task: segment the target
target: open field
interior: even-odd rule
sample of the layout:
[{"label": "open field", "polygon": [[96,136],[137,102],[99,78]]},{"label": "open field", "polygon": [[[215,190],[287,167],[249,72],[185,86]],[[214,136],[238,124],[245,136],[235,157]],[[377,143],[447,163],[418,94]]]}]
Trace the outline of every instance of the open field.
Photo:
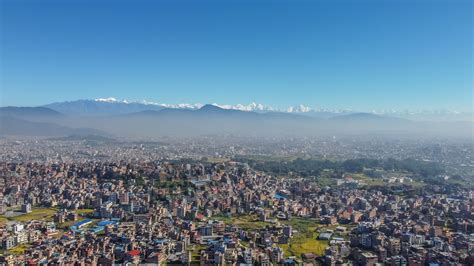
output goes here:
[{"label": "open field", "polygon": [[207,160],[207,162],[212,163],[224,163],[230,161],[230,159],[228,158],[212,157],[208,157]]},{"label": "open field", "polygon": [[[293,218],[288,221],[280,221],[282,224],[291,225],[295,233],[291,239],[289,244],[278,245],[283,249],[285,256],[296,256],[300,259],[302,254],[307,253],[313,253],[321,256],[328,244],[327,241],[316,240],[319,235],[318,230],[320,228],[325,228],[325,226],[321,225],[315,219]],[[231,224],[240,226],[245,230],[254,230],[263,228],[272,223],[259,221],[256,215],[244,215],[242,216],[231,217],[223,216],[215,216],[213,219],[225,222],[227,224]]]},{"label": "open field", "polygon": [[313,253],[317,255],[322,255],[324,251],[328,244],[327,241],[316,240],[319,235],[317,229],[324,226],[320,225],[317,220],[302,218],[293,218],[288,221],[282,221],[283,224],[291,225],[293,229],[297,231],[291,239],[289,244],[278,245],[283,249],[285,256],[296,256],[297,258],[301,258],[301,255],[305,253]]},{"label": "open field", "polygon": [[65,231],[68,231],[70,227],[71,226],[79,221],[65,221],[67,222],[60,223],[57,225],[57,229],[61,229]]},{"label": "open field", "polygon": [[228,224],[236,225],[244,229],[245,230],[252,230],[264,228],[268,225],[272,225],[271,224],[270,222],[265,222],[259,221],[257,215],[252,215],[232,216],[233,217],[222,216],[218,215],[220,216],[216,216],[212,217],[212,219],[222,221]]},{"label": "open field", "polygon": [[316,178],[316,181],[318,185],[323,187],[328,186],[335,186],[336,184],[336,180],[333,178],[325,176],[324,177],[323,175]]},{"label": "open field", "polygon": [[389,185],[381,178],[372,178],[364,174],[358,173],[354,173],[356,174],[350,174],[354,179],[355,180],[361,181],[365,183],[369,186],[380,186]]},{"label": "open field", "polygon": [[316,240],[317,236],[315,234],[312,238],[302,237],[295,237],[291,240],[289,245],[284,249],[286,256],[296,256],[297,258],[301,258],[302,254],[309,253],[313,253],[320,256],[324,254],[324,251],[327,246],[327,241]]},{"label": "open field", "polygon": [[295,155],[287,156],[283,156],[271,155],[273,156],[267,155],[247,155],[242,158],[255,161],[264,161],[262,162],[269,161],[292,161],[297,159],[299,157]]},{"label": "open field", "polygon": [[199,262],[200,260],[200,253],[201,251],[206,249],[208,247],[205,245],[194,244],[189,250],[191,250],[191,257],[192,261],[196,261]]},{"label": "open field", "polygon": [[[372,178],[364,174],[360,173],[356,173],[354,174],[349,174],[356,180],[362,181],[365,183],[369,186],[397,186],[402,185],[399,183],[390,183],[386,182],[383,178]],[[411,186],[415,188],[417,188],[422,187],[426,185],[424,182],[418,180],[414,180],[411,182],[408,181],[404,183],[403,184]],[[406,176],[406,174],[404,173],[394,173],[393,176]]]},{"label": "open field", "polygon": [[[282,221],[283,224],[291,225],[294,231],[296,231],[291,239],[289,244],[285,245],[278,245],[283,249],[285,256],[296,256],[297,258],[301,258],[301,255],[305,253],[313,253],[320,256],[324,254],[324,250],[328,245],[328,241],[322,240],[318,240],[319,232],[328,229],[335,230],[339,226],[347,227],[346,228],[348,232],[355,225],[334,225],[328,226],[320,224],[318,221],[310,218],[303,218],[295,217],[287,221]],[[334,235],[336,236],[346,237],[347,233],[338,233]]]},{"label": "open field", "polygon": [[53,217],[53,215],[57,212],[57,208],[34,208],[31,213],[26,213],[15,216],[7,217],[3,216],[5,215],[0,216],[0,222],[5,222],[9,221],[16,222],[25,222],[33,220],[42,220],[51,221]]},{"label": "open field", "polygon": [[78,209],[74,211],[76,213],[81,216],[86,216],[93,213],[94,211],[94,209]]},{"label": "open field", "polygon": [[0,254],[4,254],[19,255],[23,254],[30,246],[31,245],[26,244],[22,244],[8,250],[0,250]]}]

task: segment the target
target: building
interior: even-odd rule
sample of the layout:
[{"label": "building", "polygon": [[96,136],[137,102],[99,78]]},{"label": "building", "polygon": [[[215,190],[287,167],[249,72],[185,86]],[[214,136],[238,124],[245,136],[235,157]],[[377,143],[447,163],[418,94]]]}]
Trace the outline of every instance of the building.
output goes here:
[{"label": "building", "polygon": [[26,204],[22,204],[21,207],[22,212],[26,213],[30,213],[32,212],[32,208],[30,203],[24,203]]}]

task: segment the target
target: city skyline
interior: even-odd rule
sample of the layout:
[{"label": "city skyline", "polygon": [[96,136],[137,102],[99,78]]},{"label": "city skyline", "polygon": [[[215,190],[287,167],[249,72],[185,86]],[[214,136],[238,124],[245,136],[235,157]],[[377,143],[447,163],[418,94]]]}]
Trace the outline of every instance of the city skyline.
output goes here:
[{"label": "city skyline", "polygon": [[189,103],[214,103],[230,105],[260,103],[279,110],[302,104],[313,108],[347,109],[364,111],[379,110],[444,110],[472,112],[472,5],[470,1],[405,2],[395,1],[354,3],[350,1],[285,2],[270,3],[262,1],[255,3],[231,1],[225,4],[210,2],[198,5],[187,2],[172,3],[165,1],[154,3],[142,0],[137,4],[126,2],[111,4],[107,0],[92,4],[86,1],[66,3],[52,2],[43,3],[2,1],[2,69],[0,106],[38,106],[54,102],[111,97],[133,101],[149,101],[172,104]]}]

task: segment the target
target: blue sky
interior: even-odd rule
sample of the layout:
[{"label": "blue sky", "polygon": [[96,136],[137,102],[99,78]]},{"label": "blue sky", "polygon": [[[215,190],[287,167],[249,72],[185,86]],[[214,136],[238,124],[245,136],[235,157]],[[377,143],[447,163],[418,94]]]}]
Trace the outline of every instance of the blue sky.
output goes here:
[{"label": "blue sky", "polygon": [[257,102],[278,107],[303,104],[313,107],[344,108],[360,110],[385,109],[440,109],[471,110],[473,105],[472,2],[452,0],[440,1],[272,1],[119,1],[23,1],[1,0],[1,82],[0,105],[39,105],[57,101],[106,97],[134,100],[150,100],[167,103],[195,102],[231,104]]}]

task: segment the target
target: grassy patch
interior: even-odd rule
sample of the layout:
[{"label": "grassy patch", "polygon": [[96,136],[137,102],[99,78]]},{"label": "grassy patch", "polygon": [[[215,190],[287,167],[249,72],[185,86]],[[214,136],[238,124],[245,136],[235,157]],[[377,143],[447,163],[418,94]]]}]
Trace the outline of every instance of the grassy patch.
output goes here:
[{"label": "grassy patch", "polygon": [[267,222],[260,221],[257,216],[252,214],[253,215],[232,216],[233,217],[224,216],[218,215],[220,216],[213,216],[212,219],[220,221],[223,221],[224,223],[238,226],[245,230],[253,230],[265,228],[267,225],[271,225],[271,223]]},{"label": "grassy patch", "polygon": [[289,244],[280,245],[284,252],[285,256],[295,256],[300,258],[302,254],[307,253],[313,253],[317,255],[323,255],[324,251],[328,244],[327,241],[316,240],[319,235],[317,231],[318,228],[322,227],[317,220],[301,218],[293,218],[288,221],[284,221],[283,224],[291,225],[293,229],[297,231],[291,239]]},{"label": "grassy patch", "polygon": [[55,208],[34,208],[31,213],[27,213],[12,217],[8,217],[0,216],[0,217],[9,221],[22,222],[26,222],[34,220],[39,220],[52,221],[54,215],[57,211],[57,209]]},{"label": "grassy patch", "polygon": [[300,258],[302,254],[307,253],[313,253],[320,256],[324,254],[324,251],[327,246],[327,241],[325,241],[315,240],[316,236],[312,237],[314,238],[308,238],[304,237],[302,238],[296,237],[290,242],[288,252]]},{"label": "grassy patch", "polygon": [[[317,240],[318,235],[319,237],[318,228],[327,228],[314,219],[294,217],[288,221],[281,221],[282,224],[287,225],[291,225],[294,231],[294,235],[290,240],[289,244],[284,244],[278,245],[283,249],[285,256],[295,256],[301,259],[301,255],[305,253],[313,253],[317,255],[323,255],[324,251],[328,244],[328,241]],[[225,222],[227,224],[237,225],[245,230],[255,230],[263,228],[268,225],[272,225],[271,223],[259,221],[257,215],[244,215],[233,217],[223,216],[214,216],[213,219]]]},{"label": "grassy patch", "polygon": [[[285,161],[290,162],[295,160],[299,157],[297,156],[288,156],[270,155],[272,156],[264,155],[247,155],[242,157],[240,158],[242,158],[250,160],[265,162],[268,161]],[[236,158],[237,161],[239,161],[239,158]]]},{"label": "grassy patch", "polygon": [[200,254],[202,250],[206,250],[207,246],[206,245],[202,245],[198,244],[199,245],[191,245],[193,246],[189,249],[191,252],[191,257],[192,261],[200,261]]},{"label": "grassy patch", "polygon": [[6,253],[14,255],[19,255],[24,254],[26,250],[31,246],[27,244],[21,244],[23,245],[19,245],[6,251]]},{"label": "grassy patch", "polygon": [[[422,187],[426,185],[422,180],[415,180],[411,181],[405,180],[405,182],[401,184],[402,183],[389,183],[385,180],[382,178],[372,178],[364,174],[360,173],[353,173],[349,174],[351,176],[356,180],[362,181],[370,187],[371,186],[384,186],[393,187],[402,185],[406,185],[410,186],[414,188],[418,188]],[[394,176],[401,177],[408,175],[405,173],[390,173],[390,176]]]},{"label": "grassy patch", "polygon": [[316,181],[318,185],[323,187],[327,186],[331,187],[336,185],[336,180],[334,178],[326,177],[318,177],[316,180]]},{"label": "grassy patch", "polygon": [[93,213],[94,211],[94,209],[78,209],[74,211],[76,212],[74,213],[76,213],[81,216],[86,216]]},{"label": "grassy patch", "polygon": [[360,173],[352,173],[348,175],[352,176],[355,180],[357,180],[363,182],[369,186],[383,186],[388,184],[381,178],[372,178],[364,174]]},{"label": "grassy patch", "polygon": [[60,223],[57,225],[57,229],[61,229],[65,231],[68,231],[70,227],[71,226],[78,222],[79,221],[65,221],[67,222]]},{"label": "grassy patch", "polygon": [[322,227],[321,226],[317,220],[309,218],[305,218],[296,217],[292,218],[288,221],[281,221],[282,224],[289,225],[294,229],[292,230],[296,230],[300,233],[306,233],[311,232],[320,227]]},{"label": "grassy patch", "polygon": [[212,163],[224,163],[230,161],[230,159],[228,158],[211,157],[210,157],[208,157],[207,160],[207,162]]}]

